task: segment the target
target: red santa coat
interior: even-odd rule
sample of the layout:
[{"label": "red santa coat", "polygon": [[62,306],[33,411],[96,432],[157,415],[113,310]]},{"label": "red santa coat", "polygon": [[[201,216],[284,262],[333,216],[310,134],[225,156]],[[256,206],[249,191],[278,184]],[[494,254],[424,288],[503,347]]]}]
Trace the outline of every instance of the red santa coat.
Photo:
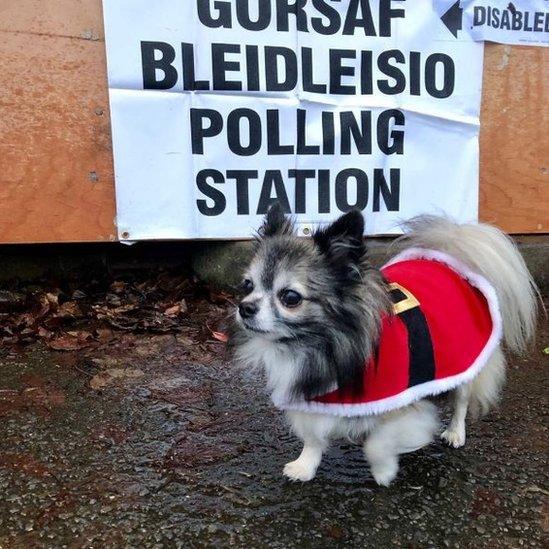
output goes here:
[{"label": "red santa coat", "polygon": [[495,291],[488,281],[449,255],[433,250],[409,249],[396,257],[381,270],[389,284],[395,314],[383,318],[379,343],[375,355],[365,364],[361,387],[335,389],[308,401],[280,401],[275,403],[279,408],[345,416],[356,416],[382,413],[399,408],[419,399],[447,391],[472,379],[485,365],[501,339],[502,323]]}]

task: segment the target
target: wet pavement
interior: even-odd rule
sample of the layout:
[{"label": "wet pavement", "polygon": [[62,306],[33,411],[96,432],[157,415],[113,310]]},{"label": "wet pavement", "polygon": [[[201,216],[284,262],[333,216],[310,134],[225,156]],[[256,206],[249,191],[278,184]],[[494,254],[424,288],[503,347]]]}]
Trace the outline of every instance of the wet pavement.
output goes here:
[{"label": "wet pavement", "polygon": [[221,341],[199,341],[188,335],[125,334],[93,349],[60,353],[38,342],[19,350],[0,350],[0,548],[33,547],[341,547],[543,547],[549,532],[549,489],[547,463],[547,369],[549,357],[541,351],[549,345],[549,329],[543,328],[530,357],[512,361],[502,406],[469,428],[466,447],[455,451],[437,442],[424,450],[403,457],[399,479],[389,488],[379,488],[374,483],[358,447],[344,443],[329,450],[315,480],[306,484],[291,483],[280,476],[284,464],[298,455],[299,443],[286,429],[282,415],[271,407],[257,379],[228,364]]}]

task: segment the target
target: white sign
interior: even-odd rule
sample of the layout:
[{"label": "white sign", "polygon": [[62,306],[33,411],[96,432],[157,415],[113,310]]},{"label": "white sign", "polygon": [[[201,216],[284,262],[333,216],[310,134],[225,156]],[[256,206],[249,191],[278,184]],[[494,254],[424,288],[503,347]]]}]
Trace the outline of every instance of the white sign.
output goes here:
[{"label": "white sign", "polygon": [[400,222],[423,212],[446,213],[461,221],[477,219],[478,197],[478,139],[483,47],[464,32],[453,32],[447,14],[454,1],[349,0],[104,0],[104,5],[115,167],[119,236],[122,240],[250,237],[271,203],[277,200],[296,217],[300,230],[306,234],[312,225],[330,220],[355,206],[365,211],[367,234],[399,233]]},{"label": "white sign", "polygon": [[462,0],[453,6],[447,17],[453,21],[459,22],[459,10],[463,11],[463,29],[471,35],[474,40],[484,40],[507,44],[549,46],[549,0],[516,0],[512,2],[497,0]]}]

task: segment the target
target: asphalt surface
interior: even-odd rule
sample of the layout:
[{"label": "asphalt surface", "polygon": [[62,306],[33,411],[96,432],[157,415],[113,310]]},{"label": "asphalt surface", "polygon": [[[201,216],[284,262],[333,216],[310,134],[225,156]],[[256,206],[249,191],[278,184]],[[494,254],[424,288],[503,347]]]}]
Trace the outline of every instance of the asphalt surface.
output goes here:
[{"label": "asphalt surface", "polygon": [[[461,450],[448,449],[440,441],[423,450],[403,457],[399,478],[389,489],[376,487],[358,447],[345,443],[336,446],[327,454],[315,480],[307,484],[291,483],[281,476],[283,465],[298,455],[300,443],[287,431],[282,415],[271,407],[258,379],[241,372],[224,360],[222,344],[178,336],[128,335],[91,352],[56,352],[38,343],[17,351],[0,351],[0,548],[29,547],[342,547],[543,547],[549,532],[549,489],[547,463],[547,377],[549,333],[545,320],[530,357],[511,360],[508,385],[500,408],[469,427],[467,445]],[[189,348],[204,361],[189,361]]]}]

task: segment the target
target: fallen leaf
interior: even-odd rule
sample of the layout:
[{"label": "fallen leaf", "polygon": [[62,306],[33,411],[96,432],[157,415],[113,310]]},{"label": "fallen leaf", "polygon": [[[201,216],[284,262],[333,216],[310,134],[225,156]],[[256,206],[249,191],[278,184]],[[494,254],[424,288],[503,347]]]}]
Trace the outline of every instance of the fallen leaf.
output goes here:
[{"label": "fallen leaf", "polygon": [[93,338],[92,334],[88,331],[82,330],[80,331],[67,331],[67,334],[80,340],[85,341]]},{"label": "fallen leaf", "polygon": [[112,293],[110,293],[106,295],[106,299],[107,303],[116,307],[121,306],[122,303],[119,295]]},{"label": "fallen leaf", "polygon": [[72,299],[76,300],[80,300],[85,298],[87,297],[86,293],[80,290],[75,290],[72,295]]},{"label": "fallen leaf", "polygon": [[74,301],[69,301],[64,303],[60,306],[56,316],[65,317],[79,317],[83,314],[78,304]]},{"label": "fallen leaf", "polygon": [[117,380],[132,379],[136,379],[142,377],[145,373],[139,369],[132,369],[128,368],[124,369],[120,368],[111,368],[95,375],[90,381],[90,387],[95,390],[104,388]]},{"label": "fallen leaf", "polygon": [[47,295],[42,295],[40,298],[40,309],[33,315],[33,322],[45,316],[49,313],[52,308],[52,303],[48,300]]},{"label": "fallen leaf", "polygon": [[37,332],[40,338],[48,338],[52,336],[52,332],[42,327],[39,327]]},{"label": "fallen leaf", "polygon": [[213,331],[212,334],[213,337],[217,340],[224,342],[228,342],[229,337],[228,336],[227,334],[223,332]]},{"label": "fallen leaf", "polygon": [[85,338],[74,337],[73,335],[66,334],[55,338],[48,342],[48,346],[54,350],[65,351],[74,351],[82,349],[90,345],[90,342]]},{"label": "fallen leaf", "polygon": [[91,361],[94,365],[100,368],[105,370],[109,368],[117,368],[120,364],[120,360],[116,358],[108,356],[104,356],[106,357],[92,358]]},{"label": "fallen leaf", "polygon": [[94,331],[97,337],[97,339],[102,343],[106,343],[112,340],[114,336],[113,331],[107,328],[99,328]]},{"label": "fallen leaf", "polygon": [[115,281],[111,284],[110,289],[115,293],[121,293],[126,289],[127,285],[125,282],[121,281]]},{"label": "fallen leaf", "polygon": [[171,317],[172,317],[176,316],[182,312],[182,308],[180,303],[175,305],[168,308],[164,311],[164,315]]},{"label": "fallen leaf", "polygon": [[137,305],[131,304],[125,304],[127,305],[122,305],[113,309],[107,312],[110,314],[119,314],[131,311],[138,309]]},{"label": "fallen leaf", "polygon": [[57,306],[58,306],[58,294],[54,294],[54,293],[49,292],[45,294],[45,296],[50,305]]}]

